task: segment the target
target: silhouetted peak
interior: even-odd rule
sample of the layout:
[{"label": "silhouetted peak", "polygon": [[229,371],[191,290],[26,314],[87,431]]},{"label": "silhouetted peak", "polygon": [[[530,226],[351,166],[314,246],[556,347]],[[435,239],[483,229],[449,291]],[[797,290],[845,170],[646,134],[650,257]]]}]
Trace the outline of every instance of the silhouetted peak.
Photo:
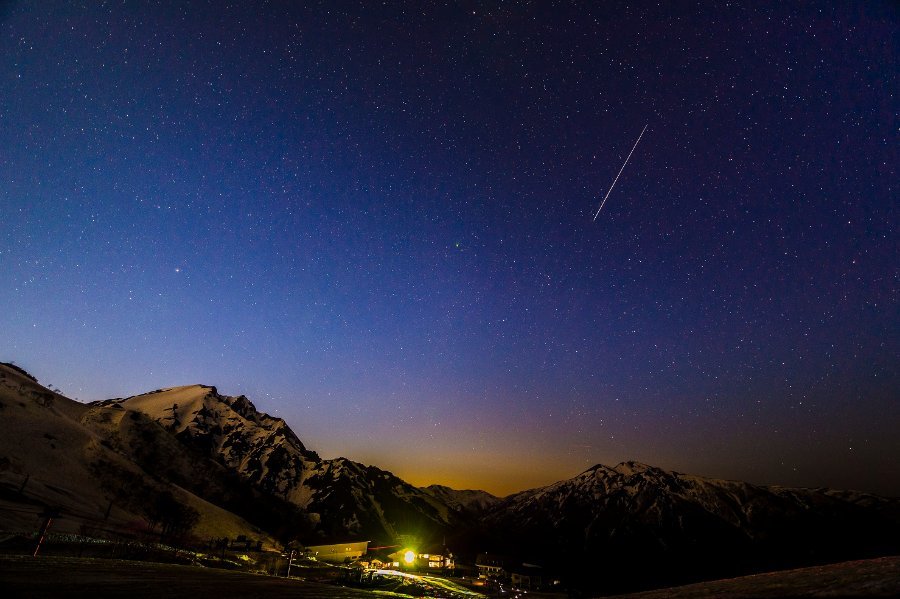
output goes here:
[{"label": "silhouetted peak", "polygon": [[0,362],[0,366],[3,366],[16,372],[24,376],[32,381],[36,383],[38,382],[37,378],[32,375],[28,372],[22,368],[12,363]]}]

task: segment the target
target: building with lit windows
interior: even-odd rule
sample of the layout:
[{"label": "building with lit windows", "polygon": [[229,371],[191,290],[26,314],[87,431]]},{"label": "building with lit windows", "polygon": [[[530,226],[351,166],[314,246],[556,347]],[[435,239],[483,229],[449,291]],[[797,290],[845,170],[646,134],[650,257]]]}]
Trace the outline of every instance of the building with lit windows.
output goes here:
[{"label": "building with lit windows", "polygon": [[455,562],[453,554],[444,548],[440,548],[432,547],[428,551],[405,548],[390,554],[388,557],[399,567],[421,571],[444,572],[455,568]]},{"label": "building with lit windows", "polygon": [[485,579],[504,580],[509,578],[509,567],[514,564],[514,560],[507,556],[492,554],[482,553],[477,555],[476,562],[476,566],[479,578]]}]

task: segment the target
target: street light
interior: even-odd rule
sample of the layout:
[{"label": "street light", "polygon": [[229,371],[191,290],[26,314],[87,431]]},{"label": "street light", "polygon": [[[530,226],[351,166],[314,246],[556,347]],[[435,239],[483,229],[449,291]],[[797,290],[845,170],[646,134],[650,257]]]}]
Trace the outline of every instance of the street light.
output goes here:
[{"label": "street light", "polygon": [[412,550],[407,550],[404,554],[404,560],[406,563],[411,565],[415,561],[416,555]]}]

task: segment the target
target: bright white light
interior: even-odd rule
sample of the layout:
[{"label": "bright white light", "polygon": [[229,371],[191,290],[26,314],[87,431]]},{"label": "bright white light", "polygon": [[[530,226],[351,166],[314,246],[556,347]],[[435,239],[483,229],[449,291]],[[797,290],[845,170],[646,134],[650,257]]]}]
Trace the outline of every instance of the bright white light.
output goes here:
[{"label": "bright white light", "polygon": [[408,564],[412,564],[415,560],[415,554],[413,551],[409,550],[405,552],[404,557],[404,561]]}]

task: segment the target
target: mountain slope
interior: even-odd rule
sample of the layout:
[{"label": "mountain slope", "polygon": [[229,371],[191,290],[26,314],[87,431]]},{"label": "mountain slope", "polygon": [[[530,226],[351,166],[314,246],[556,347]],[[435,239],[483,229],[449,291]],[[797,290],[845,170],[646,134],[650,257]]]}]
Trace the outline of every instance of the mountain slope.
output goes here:
[{"label": "mountain slope", "polygon": [[[368,539],[389,544],[413,537],[425,544],[446,540],[456,554],[495,551],[542,564],[586,588],[605,591],[632,590],[773,569],[900,553],[900,501],[852,491],[766,487],[671,472],[636,462],[596,466],[570,479],[500,499],[480,491],[459,491],[436,485],[421,490],[385,471],[341,458],[326,461],[305,446],[284,421],[259,412],[247,398],[221,395],[214,387],[197,385],[164,389],[128,398],[81,405],[43,387],[18,368],[0,365],[0,500],[28,506],[17,511],[0,511],[0,528],[32,531],[44,506],[58,507],[66,513],[56,530],[78,531],[79,523],[119,530],[134,529],[136,523],[175,527],[197,518],[194,534],[206,538],[243,535],[272,542],[263,530],[284,541],[298,538],[308,544],[326,540]],[[171,513],[186,516],[176,522]]]},{"label": "mountain slope", "polygon": [[489,493],[479,490],[458,490],[442,485],[433,484],[423,489],[455,511],[466,514],[480,515],[499,503],[501,499]]},{"label": "mountain slope", "polygon": [[[607,590],[634,588],[639,581],[649,586],[772,568],[886,554],[900,550],[896,540],[897,524],[878,511],[866,508],[829,491],[756,486],[741,482],[711,479],[671,472],[634,462],[626,462],[611,468],[600,464],[569,480],[519,493],[502,500],[482,520],[511,546],[529,548],[533,558],[576,573],[599,559],[608,575],[588,583]],[[886,506],[897,501],[878,498]]]},{"label": "mountain slope", "polygon": [[160,390],[128,398],[104,401],[94,404],[105,407],[116,406],[141,412],[157,422],[184,445],[212,459],[265,492],[283,499],[305,510],[314,535],[304,540],[365,538],[387,542],[395,541],[401,536],[413,536],[425,539],[439,538],[456,528],[467,524],[466,516],[449,508],[438,498],[401,480],[388,472],[344,459],[325,460],[306,448],[284,421],[261,412],[244,396],[232,397],[219,394],[215,387],[195,385]]},{"label": "mountain slope", "polygon": [[[0,489],[5,500],[16,508],[0,512],[2,529],[16,531],[35,531],[45,507],[56,508],[60,513],[52,528],[58,532],[77,532],[87,529],[101,529],[113,535],[134,535],[148,528],[148,523],[155,519],[158,525],[175,514],[195,519],[192,534],[202,538],[234,537],[241,535],[262,540],[267,546],[273,543],[269,535],[238,516],[143,468],[139,462],[155,463],[157,458],[140,460],[141,452],[154,451],[172,458],[167,467],[178,468],[180,449],[165,446],[165,432],[140,414],[119,408],[105,408],[81,404],[43,387],[31,376],[13,365],[0,364]],[[162,504],[169,506],[169,514],[158,514],[153,509]]]}]

